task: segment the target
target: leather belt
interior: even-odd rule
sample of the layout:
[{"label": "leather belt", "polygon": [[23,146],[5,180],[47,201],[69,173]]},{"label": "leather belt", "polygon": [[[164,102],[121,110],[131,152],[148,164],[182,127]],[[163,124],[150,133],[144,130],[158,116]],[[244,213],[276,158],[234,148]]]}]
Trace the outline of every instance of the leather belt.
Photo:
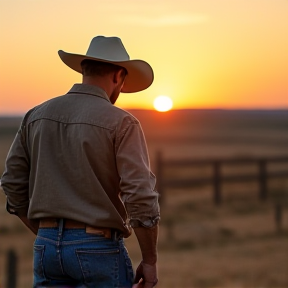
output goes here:
[{"label": "leather belt", "polygon": [[[74,220],[68,219],[63,219],[63,228],[70,229],[85,229],[86,233],[93,234],[102,235],[106,238],[111,238],[112,236],[112,229],[110,228],[100,227],[96,227],[85,224],[85,223]],[[53,218],[41,218],[39,224],[39,228],[55,228],[59,227],[59,220],[61,219]]]}]

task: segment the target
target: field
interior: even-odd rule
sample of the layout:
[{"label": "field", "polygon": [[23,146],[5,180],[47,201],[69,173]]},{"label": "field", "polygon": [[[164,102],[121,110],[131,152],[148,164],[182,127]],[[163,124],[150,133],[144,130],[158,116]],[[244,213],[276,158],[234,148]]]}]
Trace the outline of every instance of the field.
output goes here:
[{"label": "field", "polygon": [[[208,185],[192,187],[188,189],[166,189],[165,200],[161,209],[162,213],[159,240],[159,288],[185,287],[190,288],[279,288],[288,287],[288,163],[278,166],[270,166],[269,170],[284,169],[287,173],[287,178],[268,180],[268,196],[266,201],[258,201],[258,183],[251,181],[247,183],[231,183],[222,185],[223,201],[218,207],[212,202],[212,187]],[[191,110],[175,111],[163,114],[150,111],[135,110],[131,111],[141,122],[147,140],[153,171],[157,170],[155,156],[160,151],[165,159],[208,159],[212,157],[262,157],[288,155],[288,111],[232,111],[210,110]],[[18,288],[31,287],[32,277],[32,248],[34,237],[16,218],[5,212],[5,195],[0,192],[0,287],[5,287],[6,263],[6,254],[9,249],[15,249],[18,259]],[[5,157],[19,124],[19,119],[9,118],[0,118],[0,135],[1,139],[0,160],[0,174],[3,170]],[[175,170],[167,169],[165,177],[176,176],[202,175],[209,172],[207,168],[196,167],[192,169]],[[140,255],[138,245],[134,235],[125,241],[135,267],[140,262]],[[278,204],[282,206],[282,219],[281,223],[275,221],[275,208]],[[238,170],[249,170],[253,171],[254,167],[243,167]]]}]

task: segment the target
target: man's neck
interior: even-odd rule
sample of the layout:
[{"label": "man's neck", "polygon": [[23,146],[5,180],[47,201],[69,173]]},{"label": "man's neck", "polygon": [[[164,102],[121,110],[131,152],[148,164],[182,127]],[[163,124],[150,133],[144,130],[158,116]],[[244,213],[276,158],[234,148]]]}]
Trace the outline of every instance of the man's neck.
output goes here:
[{"label": "man's neck", "polygon": [[83,75],[82,84],[86,84],[100,87],[101,88],[105,91],[109,98],[111,94],[111,86],[110,79],[106,77],[98,77],[84,76]]}]

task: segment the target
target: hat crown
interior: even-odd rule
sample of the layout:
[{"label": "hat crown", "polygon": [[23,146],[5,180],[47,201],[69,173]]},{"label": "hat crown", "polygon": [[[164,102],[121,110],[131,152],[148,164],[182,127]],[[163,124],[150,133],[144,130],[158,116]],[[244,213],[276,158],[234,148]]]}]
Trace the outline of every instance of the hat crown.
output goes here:
[{"label": "hat crown", "polygon": [[87,51],[86,55],[90,57],[93,57],[105,60],[118,62],[130,60],[130,58],[120,38],[116,37],[110,37],[98,36],[93,38]]}]

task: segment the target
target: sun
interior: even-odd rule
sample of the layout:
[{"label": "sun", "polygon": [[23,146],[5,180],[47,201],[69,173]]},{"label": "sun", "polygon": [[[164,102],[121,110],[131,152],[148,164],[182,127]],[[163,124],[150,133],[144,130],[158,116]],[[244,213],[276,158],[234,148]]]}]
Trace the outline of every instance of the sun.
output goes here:
[{"label": "sun", "polygon": [[154,107],[157,111],[161,112],[165,112],[171,110],[172,106],[173,108],[173,103],[171,98],[167,96],[161,96],[163,95],[156,97],[154,100]]}]

